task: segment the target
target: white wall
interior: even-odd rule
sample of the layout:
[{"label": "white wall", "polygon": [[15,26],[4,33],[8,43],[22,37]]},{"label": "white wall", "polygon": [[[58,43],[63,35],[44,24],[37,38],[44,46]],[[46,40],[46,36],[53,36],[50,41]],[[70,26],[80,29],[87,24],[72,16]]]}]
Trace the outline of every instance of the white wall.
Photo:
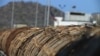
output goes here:
[{"label": "white wall", "polygon": [[[70,15],[70,12],[66,12],[65,15],[65,19],[64,17],[65,21],[73,20],[71,21],[90,21],[91,14],[86,14],[85,12],[85,15]],[[76,13],[77,13],[77,12],[76,11]],[[78,11],[78,13],[79,13],[79,12]]]}]

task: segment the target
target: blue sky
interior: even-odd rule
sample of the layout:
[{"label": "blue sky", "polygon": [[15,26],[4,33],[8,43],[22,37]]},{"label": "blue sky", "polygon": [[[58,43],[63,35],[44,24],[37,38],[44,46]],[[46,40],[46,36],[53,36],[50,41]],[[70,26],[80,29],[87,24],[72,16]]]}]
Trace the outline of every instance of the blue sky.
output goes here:
[{"label": "blue sky", "polygon": [[[88,13],[100,12],[100,0],[50,0],[51,6],[53,6],[65,12],[68,11],[76,11]],[[0,0],[0,5],[5,5],[9,2],[13,0]],[[38,2],[44,5],[47,5],[47,0],[38,0]],[[76,6],[76,9],[72,9],[73,4],[74,5]],[[34,0],[23,0],[27,2],[30,1],[36,1]],[[17,1],[19,0],[15,0]],[[60,6],[59,7],[59,5],[60,5]]]}]

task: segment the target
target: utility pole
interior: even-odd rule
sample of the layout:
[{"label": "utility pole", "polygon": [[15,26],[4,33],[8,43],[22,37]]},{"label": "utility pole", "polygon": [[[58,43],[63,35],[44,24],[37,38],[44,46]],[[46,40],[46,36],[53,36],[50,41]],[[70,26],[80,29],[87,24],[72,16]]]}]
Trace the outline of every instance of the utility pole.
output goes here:
[{"label": "utility pole", "polygon": [[37,27],[38,23],[37,19],[38,21],[38,0],[34,0],[36,1],[36,11],[35,22],[35,27]]},{"label": "utility pole", "polygon": [[14,7],[15,3],[14,5],[14,0],[13,0],[12,5],[12,10],[11,21],[11,28],[15,27],[14,26]]},{"label": "utility pole", "polygon": [[49,22],[50,10],[50,0],[47,0],[48,4],[47,15],[47,26],[49,26]]}]

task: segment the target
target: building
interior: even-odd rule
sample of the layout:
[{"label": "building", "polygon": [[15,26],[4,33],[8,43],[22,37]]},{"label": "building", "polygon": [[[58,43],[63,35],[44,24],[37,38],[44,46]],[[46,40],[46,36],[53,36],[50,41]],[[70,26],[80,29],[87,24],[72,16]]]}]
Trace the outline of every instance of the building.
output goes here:
[{"label": "building", "polygon": [[92,17],[94,20],[94,22],[95,20],[97,24],[100,25],[100,13],[92,13]]},{"label": "building", "polygon": [[73,25],[78,25],[91,24],[93,23],[93,21],[91,17],[91,14],[84,13],[80,12],[67,12],[66,11],[65,16],[64,18],[60,17],[55,17],[56,21],[54,21],[54,26],[60,26]]}]

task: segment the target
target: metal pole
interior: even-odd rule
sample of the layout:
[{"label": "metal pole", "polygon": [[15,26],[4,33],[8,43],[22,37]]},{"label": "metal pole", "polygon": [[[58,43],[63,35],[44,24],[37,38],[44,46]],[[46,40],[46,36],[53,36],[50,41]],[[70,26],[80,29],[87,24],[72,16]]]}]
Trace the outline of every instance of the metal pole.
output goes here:
[{"label": "metal pole", "polygon": [[50,0],[46,0],[48,1],[48,6],[47,17],[47,26],[49,26],[49,22],[50,10]]},{"label": "metal pole", "polygon": [[47,24],[47,6],[45,6],[44,17],[44,26],[48,25]]},{"label": "metal pole", "polygon": [[36,11],[35,22],[35,27],[37,27],[38,23],[37,25],[38,13],[38,0],[36,0]]},{"label": "metal pole", "polygon": [[13,0],[12,5],[12,11],[11,22],[11,28],[15,27],[14,26],[14,0]]},{"label": "metal pole", "polygon": [[[59,5],[60,8],[63,9],[65,8],[65,5]],[[63,13],[61,11],[61,15],[63,18]]]}]

